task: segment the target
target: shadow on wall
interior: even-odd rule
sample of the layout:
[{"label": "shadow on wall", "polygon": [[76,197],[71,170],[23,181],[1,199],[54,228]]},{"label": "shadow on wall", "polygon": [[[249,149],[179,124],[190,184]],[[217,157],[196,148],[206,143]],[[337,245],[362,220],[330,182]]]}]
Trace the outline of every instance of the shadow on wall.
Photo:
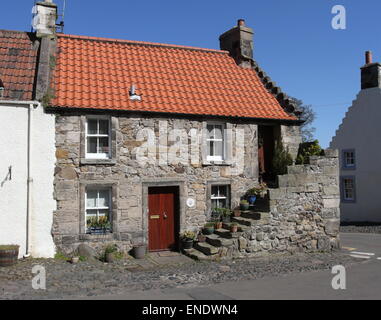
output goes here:
[{"label": "shadow on wall", "polygon": [[12,166],[9,166],[7,174],[3,180],[0,185],[1,185],[2,188],[7,181],[11,181],[12,179]]}]

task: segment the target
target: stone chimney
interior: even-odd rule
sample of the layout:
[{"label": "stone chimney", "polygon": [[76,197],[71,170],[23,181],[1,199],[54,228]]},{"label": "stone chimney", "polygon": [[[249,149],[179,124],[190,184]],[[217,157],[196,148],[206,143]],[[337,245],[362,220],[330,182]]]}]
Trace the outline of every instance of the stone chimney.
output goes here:
[{"label": "stone chimney", "polygon": [[36,31],[37,37],[42,37],[52,35],[54,35],[56,31],[56,21],[58,16],[57,5],[51,0],[44,0],[46,1],[37,2],[34,9],[35,16],[33,20],[33,27]]},{"label": "stone chimney", "polygon": [[381,64],[379,63],[373,63],[372,58],[372,54],[369,50],[365,54],[365,64],[361,69],[361,89],[375,88],[376,87],[381,88]]},{"label": "stone chimney", "polygon": [[56,47],[56,22],[58,15],[58,9],[56,4],[51,0],[46,0],[44,1],[37,2],[34,8],[34,12],[35,16],[33,20],[33,27],[35,30],[37,38],[40,43],[38,62],[38,66],[35,89],[35,99],[42,101],[47,101],[49,97],[54,95],[50,86],[50,79],[55,65]]},{"label": "stone chimney", "polygon": [[221,50],[229,51],[230,55],[234,58],[237,64],[243,67],[251,67],[251,62],[253,59],[253,30],[245,25],[245,20],[239,19],[236,26],[224,33],[219,37]]}]

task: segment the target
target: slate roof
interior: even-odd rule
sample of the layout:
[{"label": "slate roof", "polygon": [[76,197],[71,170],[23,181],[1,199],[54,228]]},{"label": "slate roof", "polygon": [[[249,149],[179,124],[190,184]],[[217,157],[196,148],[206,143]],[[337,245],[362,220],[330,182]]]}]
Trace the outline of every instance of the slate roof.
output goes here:
[{"label": "slate roof", "polygon": [[38,42],[34,42],[34,35],[31,33],[15,31],[0,30],[0,82],[2,82],[5,88],[2,100],[33,100],[33,89],[37,66]]},{"label": "slate roof", "polygon": [[[255,70],[239,67],[226,51],[153,43],[58,34],[57,62],[52,81],[55,97],[51,102],[52,107],[67,108],[80,108],[110,110],[120,110],[199,115],[270,119],[297,120],[295,116],[286,112],[275,98],[264,86]],[[129,92],[132,85],[137,88],[136,94],[141,96],[141,101],[131,101]]]}]

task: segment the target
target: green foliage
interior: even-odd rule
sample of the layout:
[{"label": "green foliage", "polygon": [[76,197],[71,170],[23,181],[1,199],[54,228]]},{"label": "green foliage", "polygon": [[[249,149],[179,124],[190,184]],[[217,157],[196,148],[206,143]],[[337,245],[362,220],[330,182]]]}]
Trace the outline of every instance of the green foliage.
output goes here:
[{"label": "green foliage", "polygon": [[104,262],[107,260],[106,258],[108,254],[112,254],[115,259],[121,259],[125,256],[124,255],[123,253],[119,251],[118,246],[115,244],[111,244],[106,246],[103,253],[98,259]]},{"label": "green foliage", "polygon": [[180,233],[180,237],[181,239],[185,239],[194,240],[195,239],[196,235],[194,232],[190,231],[187,231],[183,232],[181,235]]},{"label": "green foliage", "polygon": [[275,175],[282,175],[287,173],[287,166],[293,165],[293,161],[292,157],[288,151],[288,150],[289,149],[285,150],[283,145],[280,141],[276,141],[273,159],[273,170]]},{"label": "green foliage", "polygon": [[42,104],[44,107],[48,107],[51,106],[51,101],[56,97],[54,92],[53,89],[49,88],[46,93],[42,98]]},{"label": "green foliage", "polygon": [[248,190],[246,194],[248,196],[256,195],[257,196],[261,195],[264,191],[268,189],[268,187],[266,183],[262,182],[256,187],[254,187]]},{"label": "green foliage", "polygon": [[107,217],[106,216],[102,216],[98,218],[96,217],[94,217],[87,219],[87,224],[88,228],[93,227],[104,228],[109,229],[111,228],[111,224]]},{"label": "green foliage", "polygon": [[298,155],[296,159],[296,164],[309,164],[309,160],[310,156],[319,156],[324,155],[324,150],[320,147],[319,142],[318,140],[313,140],[315,141],[302,143],[299,148]]},{"label": "green foliage", "polygon": [[54,259],[58,260],[62,260],[65,261],[69,260],[69,257],[68,257],[63,253],[59,251],[55,254]]},{"label": "green foliage", "polygon": [[0,245],[0,250],[15,250],[19,249],[19,246],[17,245]]}]

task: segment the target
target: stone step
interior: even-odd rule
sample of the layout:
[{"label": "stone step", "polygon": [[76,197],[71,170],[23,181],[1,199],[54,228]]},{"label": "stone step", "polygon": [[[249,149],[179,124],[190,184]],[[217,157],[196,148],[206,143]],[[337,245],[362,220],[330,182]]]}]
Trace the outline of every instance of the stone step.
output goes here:
[{"label": "stone step", "polygon": [[239,217],[247,218],[255,220],[260,220],[262,215],[262,213],[261,212],[251,211],[241,211],[241,216]]},{"label": "stone step", "polygon": [[232,239],[228,239],[221,237],[216,234],[212,234],[214,235],[210,235],[206,236],[206,242],[216,247],[224,247],[231,246],[233,245],[233,241]]},{"label": "stone step", "polygon": [[216,229],[214,233],[221,237],[228,239],[240,238],[238,237],[243,233],[241,232],[231,233],[230,231],[224,228],[225,229]]},{"label": "stone step", "polygon": [[251,219],[252,218],[237,217],[233,217],[232,220],[237,223],[245,226],[249,226],[249,227],[255,224],[255,220]]},{"label": "stone step", "polygon": [[206,255],[208,256],[217,254],[219,250],[218,248],[206,242],[196,242],[194,246],[194,248]]},{"label": "stone step", "polygon": [[194,248],[190,248],[192,249],[183,249],[183,253],[187,256],[195,260],[200,261],[206,261],[211,260],[212,256],[208,256],[203,253],[199,251]]},{"label": "stone step", "polygon": [[[242,232],[246,231],[250,229],[251,228],[243,225],[238,225],[238,232]],[[227,223],[223,223],[223,229],[229,230],[230,232],[230,227],[232,223],[236,223],[232,218],[232,222]]]}]

